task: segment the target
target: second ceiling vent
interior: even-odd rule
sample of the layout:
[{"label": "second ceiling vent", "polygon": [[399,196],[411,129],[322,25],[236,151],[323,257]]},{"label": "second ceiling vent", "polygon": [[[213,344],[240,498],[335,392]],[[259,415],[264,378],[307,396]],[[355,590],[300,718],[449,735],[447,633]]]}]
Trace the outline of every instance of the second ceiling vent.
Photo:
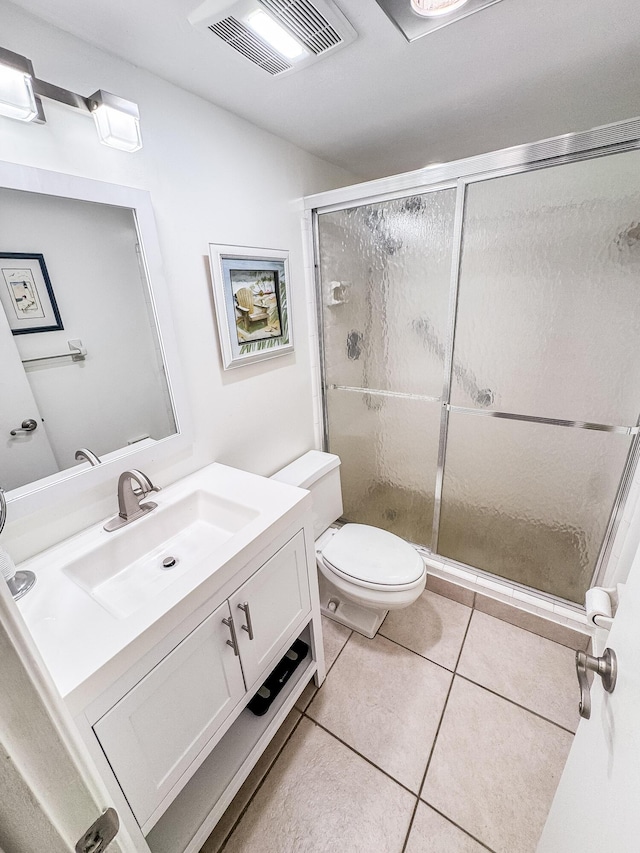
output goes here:
[{"label": "second ceiling vent", "polygon": [[357,34],[344,16],[331,0],[240,0],[230,3],[226,0],[207,0],[189,16],[190,23],[198,28],[208,30],[262,69],[275,77],[298,70],[318,60],[355,40]]}]

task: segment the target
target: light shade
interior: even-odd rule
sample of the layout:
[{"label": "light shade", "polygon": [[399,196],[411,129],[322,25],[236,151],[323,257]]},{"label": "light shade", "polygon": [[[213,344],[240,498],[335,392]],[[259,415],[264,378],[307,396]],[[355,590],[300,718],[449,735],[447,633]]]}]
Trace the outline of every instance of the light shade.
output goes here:
[{"label": "light shade", "polygon": [[437,17],[446,15],[462,7],[469,0],[410,0],[412,11],[421,16],[426,17]]},{"label": "light shade", "polygon": [[16,68],[0,63],[0,115],[23,121],[32,121],[38,114],[30,75]]},{"label": "light shade", "polygon": [[100,90],[88,99],[92,115],[94,119],[100,141],[104,144],[122,151],[133,152],[142,148],[138,108],[135,103]]},{"label": "light shade", "polygon": [[289,33],[266,13],[261,10],[257,10],[249,15],[246,20],[250,27],[276,50],[288,59],[294,59],[307,52],[298,41],[292,37]]}]

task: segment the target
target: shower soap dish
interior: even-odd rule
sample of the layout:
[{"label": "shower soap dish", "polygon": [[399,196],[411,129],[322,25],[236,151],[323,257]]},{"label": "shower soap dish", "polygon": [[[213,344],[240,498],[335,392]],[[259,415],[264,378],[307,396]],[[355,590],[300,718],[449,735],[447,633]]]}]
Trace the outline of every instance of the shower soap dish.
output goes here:
[{"label": "shower soap dish", "polygon": [[299,638],[280,661],[248,704],[248,709],[257,716],[261,716],[265,714],[302,660],[304,660],[309,650],[309,646]]}]

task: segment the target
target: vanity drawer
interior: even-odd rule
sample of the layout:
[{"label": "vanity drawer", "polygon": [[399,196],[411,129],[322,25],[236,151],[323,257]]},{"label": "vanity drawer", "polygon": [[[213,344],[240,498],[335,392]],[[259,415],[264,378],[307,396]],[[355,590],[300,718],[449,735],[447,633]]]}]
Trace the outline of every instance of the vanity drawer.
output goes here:
[{"label": "vanity drawer", "polygon": [[245,687],[238,657],[227,643],[230,635],[222,620],[230,617],[229,602],[225,602],[197,628],[94,725],[94,731],[139,824],[143,825],[245,694]]}]

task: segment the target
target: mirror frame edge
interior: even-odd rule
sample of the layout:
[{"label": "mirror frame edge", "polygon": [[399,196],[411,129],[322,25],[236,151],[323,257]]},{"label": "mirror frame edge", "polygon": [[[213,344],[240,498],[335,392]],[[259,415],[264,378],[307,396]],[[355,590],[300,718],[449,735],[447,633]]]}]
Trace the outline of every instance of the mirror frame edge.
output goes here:
[{"label": "mirror frame edge", "polygon": [[172,402],[176,433],[139,448],[134,445],[112,451],[100,466],[78,465],[6,492],[10,521],[14,521],[66,499],[77,497],[103,483],[113,480],[127,467],[141,467],[159,459],[167,459],[192,445],[192,426],[188,401],[173,323],[169,289],[164,274],[160,244],[150,194],[145,190],[4,161],[0,161],[0,188],[62,197],[125,208],[133,211],[135,224],[142,247],[142,254],[170,398]]}]

